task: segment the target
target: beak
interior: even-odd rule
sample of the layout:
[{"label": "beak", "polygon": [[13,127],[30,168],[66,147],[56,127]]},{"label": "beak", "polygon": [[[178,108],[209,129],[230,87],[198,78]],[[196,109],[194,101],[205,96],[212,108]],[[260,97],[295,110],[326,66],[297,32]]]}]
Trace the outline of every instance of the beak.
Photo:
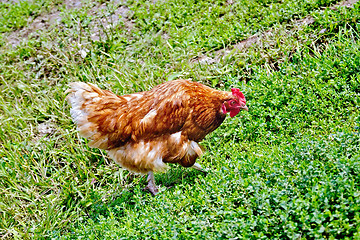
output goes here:
[{"label": "beak", "polygon": [[245,105],[244,105],[239,108],[242,110],[249,111],[247,106]]}]

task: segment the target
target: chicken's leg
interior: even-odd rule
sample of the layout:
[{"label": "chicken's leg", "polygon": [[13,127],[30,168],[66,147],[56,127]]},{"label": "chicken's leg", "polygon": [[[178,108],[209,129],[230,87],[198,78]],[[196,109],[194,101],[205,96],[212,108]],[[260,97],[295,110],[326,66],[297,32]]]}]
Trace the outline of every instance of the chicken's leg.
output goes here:
[{"label": "chicken's leg", "polygon": [[207,173],[207,171],[203,168],[202,167],[199,163],[193,163],[195,164],[191,167],[197,170],[202,172]]},{"label": "chicken's leg", "polygon": [[155,183],[154,175],[152,171],[149,171],[147,179],[148,184],[145,188],[145,190],[147,190],[155,196],[158,192],[158,189]]}]

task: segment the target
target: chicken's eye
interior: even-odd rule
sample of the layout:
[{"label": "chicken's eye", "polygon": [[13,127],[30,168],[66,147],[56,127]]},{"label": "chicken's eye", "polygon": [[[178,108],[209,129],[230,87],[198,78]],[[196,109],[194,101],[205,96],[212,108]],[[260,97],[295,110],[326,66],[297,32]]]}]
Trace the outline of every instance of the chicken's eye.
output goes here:
[{"label": "chicken's eye", "polygon": [[235,105],[236,101],[234,101],[234,100],[230,102],[231,107],[232,106]]}]

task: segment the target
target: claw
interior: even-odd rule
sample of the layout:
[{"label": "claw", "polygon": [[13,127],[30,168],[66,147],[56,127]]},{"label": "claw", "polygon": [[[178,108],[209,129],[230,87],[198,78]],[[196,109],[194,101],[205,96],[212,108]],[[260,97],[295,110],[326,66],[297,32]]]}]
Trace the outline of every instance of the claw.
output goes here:
[{"label": "claw", "polygon": [[158,189],[155,183],[154,175],[152,171],[149,171],[147,179],[148,183],[148,185],[143,189],[148,191],[154,196],[158,193]]},{"label": "claw", "polygon": [[150,192],[153,196],[157,195],[158,192],[158,188],[157,187],[153,187],[148,185],[149,186],[147,186],[143,189],[146,190]]},{"label": "claw", "polygon": [[191,167],[199,171],[206,173],[208,173],[208,171],[207,171],[203,168],[202,167],[199,163],[196,163]]}]

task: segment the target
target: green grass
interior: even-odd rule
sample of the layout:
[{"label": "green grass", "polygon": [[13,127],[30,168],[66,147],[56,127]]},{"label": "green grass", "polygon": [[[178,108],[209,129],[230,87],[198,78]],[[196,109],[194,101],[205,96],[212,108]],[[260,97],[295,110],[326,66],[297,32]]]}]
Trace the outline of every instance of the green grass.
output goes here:
[{"label": "green grass", "polygon": [[0,12],[2,13],[0,19],[0,33],[8,32],[19,29],[26,26],[30,22],[42,13],[43,13],[55,6],[59,2],[57,1],[40,0],[42,1],[4,1],[0,2]]},{"label": "green grass", "polygon": [[[17,4],[2,3],[0,13],[14,17],[17,22],[1,19],[0,76],[0,236],[6,238],[32,239],[37,238],[71,239],[84,238],[97,239],[142,238],[217,239],[221,238],[322,239],[360,238],[360,180],[360,138],[359,134],[360,120],[360,3],[353,8],[327,9],[335,1],[242,1],[227,5],[222,1],[129,1],[123,4],[116,2],[82,2],[81,7],[71,8],[46,2],[21,1]],[[238,117],[226,120],[223,125],[202,142],[208,151],[200,161],[210,172],[205,174],[173,165],[167,173],[155,174],[161,191],[155,198],[143,190],[145,179],[120,168],[99,150],[89,148],[83,138],[79,137],[69,115],[69,108],[64,99],[68,83],[72,81],[89,81],[120,94],[149,89],[157,84],[175,78],[190,78],[220,89],[241,88],[247,98],[250,111]],[[31,21],[28,17],[50,12],[56,6],[62,18],[59,26],[40,30],[36,36],[30,36],[17,47],[7,46],[6,41],[9,32],[21,28],[26,28]],[[274,33],[262,39],[262,43],[241,51],[231,51],[227,56],[212,64],[194,63],[193,59],[205,53],[214,58],[217,50],[269,29]],[[115,28],[104,28],[99,41],[91,40],[92,29],[99,18],[110,16],[121,6],[129,10],[116,24]],[[307,15],[313,16],[316,22],[305,27],[294,27],[295,21]],[[101,3],[108,7],[98,10]],[[88,14],[95,8],[97,14]]]}]

